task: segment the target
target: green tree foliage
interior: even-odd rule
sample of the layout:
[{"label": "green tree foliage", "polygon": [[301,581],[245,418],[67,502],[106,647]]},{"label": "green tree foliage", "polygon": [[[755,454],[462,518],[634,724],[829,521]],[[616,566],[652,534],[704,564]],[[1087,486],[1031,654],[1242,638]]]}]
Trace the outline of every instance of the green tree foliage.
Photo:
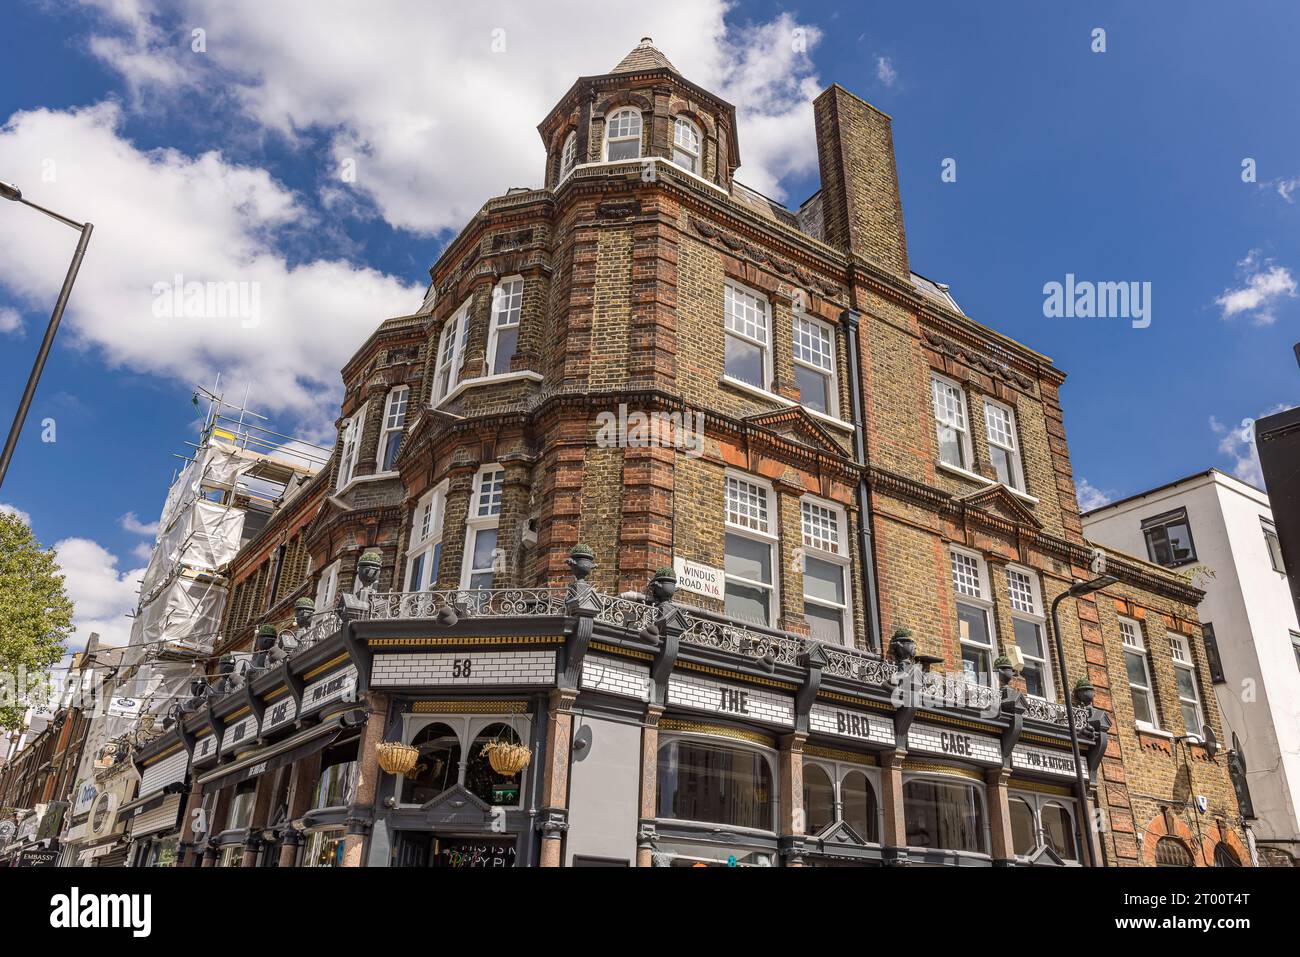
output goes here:
[{"label": "green tree foliage", "polygon": [[65,583],[53,550],[43,548],[25,522],[13,515],[0,514],[0,727],[15,727],[22,719],[26,704],[18,697],[34,684],[48,679],[50,669],[64,654],[66,641],[72,630],[73,603],[65,593]]}]

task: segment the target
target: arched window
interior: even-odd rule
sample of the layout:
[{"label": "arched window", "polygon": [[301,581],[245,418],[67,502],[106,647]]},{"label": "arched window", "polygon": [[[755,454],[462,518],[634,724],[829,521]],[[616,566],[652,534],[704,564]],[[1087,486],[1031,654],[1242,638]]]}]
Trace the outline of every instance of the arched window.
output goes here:
[{"label": "arched window", "polygon": [[605,158],[609,161],[619,161],[639,158],[641,154],[642,119],[640,113],[634,109],[626,108],[618,111],[608,118],[606,125],[606,141]]},{"label": "arched window", "polygon": [[686,117],[677,117],[674,124],[673,163],[697,175],[701,173],[701,138],[698,127]]},{"label": "arched window", "polygon": [[977,785],[923,778],[905,781],[904,788],[906,839],[909,846],[981,853],[988,853],[984,826],[982,793]]},{"label": "arched window", "polygon": [[849,771],[841,781],[842,818],[861,839],[875,844],[879,842],[877,803],[875,790],[867,776],[861,771]]},{"label": "arched window", "polygon": [[805,834],[818,834],[836,819],[835,811],[834,788],[830,777],[822,767],[814,764],[804,764],[804,807],[806,819]]},{"label": "arched window", "polygon": [[756,751],[727,744],[680,739],[665,743],[659,750],[657,813],[659,817],[773,831],[775,823],[774,796],[770,763],[764,755]]},{"label": "arched window", "polygon": [[423,728],[410,743],[420,751],[415,768],[403,780],[401,799],[403,803],[424,804],[458,782],[461,753],[459,737],[451,727],[442,723],[434,723]]},{"label": "arched window", "polygon": [[1054,852],[1063,860],[1069,861],[1078,859],[1073,820],[1068,810],[1061,805],[1053,802],[1044,804],[1041,809],[1041,818],[1044,844]]},{"label": "arched window", "polygon": [[564,140],[561,152],[560,167],[558,180],[563,181],[571,173],[576,164],[576,131],[571,131]]},{"label": "arched window", "polygon": [[1009,807],[1014,853],[1018,856],[1028,857],[1033,854],[1037,847],[1036,828],[1033,811],[1028,802],[1020,798],[1012,797],[1008,801]]},{"label": "arched window", "polygon": [[1241,860],[1237,854],[1230,846],[1223,842],[1216,843],[1214,854],[1214,866],[1219,867],[1239,867],[1243,866]]},{"label": "arched window", "polygon": [[1156,847],[1156,866],[1165,867],[1195,867],[1193,858],[1187,847],[1178,839],[1170,837],[1163,837],[1158,840]]},{"label": "arched window", "polygon": [[517,733],[506,723],[497,722],[486,726],[481,729],[470,747],[465,777],[465,788],[491,806],[516,806],[520,803],[522,772],[508,776],[499,773],[492,768],[484,748],[495,741],[517,744],[522,743]]}]

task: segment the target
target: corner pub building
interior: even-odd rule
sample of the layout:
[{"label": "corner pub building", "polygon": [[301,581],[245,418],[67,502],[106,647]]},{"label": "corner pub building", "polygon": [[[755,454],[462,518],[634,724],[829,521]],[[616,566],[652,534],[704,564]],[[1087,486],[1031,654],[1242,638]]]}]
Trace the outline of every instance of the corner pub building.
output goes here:
[{"label": "corner pub building", "polygon": [[[733,179],[741,162],[734,107],[684,78],[647,38],[609,73],[579,78],[538,127],[547,155],[543,186],[490,198],[434,264],[420,311],[382,322],[347,365],[337,447],[328,467],[235,558],[221,652],[253,652],[252,665],[197,682],[171,729],[136,753],[140,811],[179,791],[180,863],[207,866],[558,866],[1129,865],[1250,863],[1246,835],[1227,768],[1196,607],[1201,593],[1182,577],[1132,556],[1098,552],[1082,538],[1058,391],[1065,377],[1047,358],[967,317],[944,287],[910,271],[888,117],[836,85],[814,101],[821,190],[791,212]],[[1102,561],[1113,582],[1090,594],[1064,594]],[[1053,652],[1052,603],[1061,596],[1059,620],[1070,687]],[[1070,751],[1069,721],[1079,726],[1080,767]]]}]

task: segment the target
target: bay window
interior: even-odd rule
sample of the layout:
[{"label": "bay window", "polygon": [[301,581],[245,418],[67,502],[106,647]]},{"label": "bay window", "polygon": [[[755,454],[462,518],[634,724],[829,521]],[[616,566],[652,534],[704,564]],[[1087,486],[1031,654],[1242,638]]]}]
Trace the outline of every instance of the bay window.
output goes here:
[{"label": "bay window", "polygon": [[1149,661],[1140,624],[1132,619],[1120,618],[1119,623],[1128,682],[1132,698],[1135,721],[1139,727],[1150,729],[1158,727],[1157,713],[1150,674]]},{"label": "bay window", "polygon": [[510,371],[510,364],[517,348],[522,305],[523,281],[519,276],[500,281],[494,289],[492,295],[492,315],[487,346],[488,366],[487,375],[503,374]]},{"label": "bay window", "polygon": [[804,767],[804,791],[805,833],[812,835],[820,834],[837,821],[844,821],[864,843],[878,843],[880,825],[877,792],[873,777],[860,767],[849,763],[806,760]]},{"label": "bay window", "polygon": [[950,553],[953,587],[957,597],[956,603],[963,672],[969,681],[984,684],[992,684],[995,639],[992,621],[992,605],[989,599],[987,568],[983,559],[973,554],[953,548]]},{"label": "bay window", "polygon": [[1042,848],[1048,848],[1064,862],[1075,862],[1079,860],[1073,814],[1075,804],[1066,798],[1028,791],[1011,791],[1008,799],[1011,821],[1014,852],[1018,858],[1031,858]]},{"label": "bay window", "polygon": [[437,581],[441,548],[447,486],[446,481],[420,498],[413,513],[408,545],[407,576],[407,591],[416,592],[430,587]]},{"label": "bay window", "polygon": [[770,328],[768,302],[761,295],[728,281],[724,288],[725,330],[725,375],[757,388],[766,390],[769,377],[770,359]]},{"label": "bay window", "polygon": [[606,125],[605,160],[610,161],[618,161],[636,159],[641,155],[642,119],[639,111],[629,108],[623,108],[608,118]]},{"label": "bay window", "polygon": [[764,484],[729,474],[726,478],[725,501],[725,522],[724,597],[725,611],[729,616],[766,625],[771,624],[774,606],[774,551],[777,538],[771,531],[771,522],[769,516],[770,488]]},{"label": "bay window", "polygon": [[658,756],[656,815],[661,818],[772,831],[776,824],[776,796],[773,785],[772,765],[768,753],[735,744],[678,737],[660,745]]},{"label": "bay window", "polygon": [[815,640],[842,645],[851,644],[851,621],[849,611],[848,561],[845,537],[846,521],[842,509],[805,498],[801,503],[801,518],[803,547],[804,612]]},{"label": "bay window", "polygon": [[384,423],[378,446],[377,464],[380,471],[385,472],[392,470],[404,431],[410,390],[408,386],[399,386],[388,393],[384,414]]},{"label": "bay window", "polygon": [[504,470],[494,464],[481,469],[475,477],[467,515],[466,543],[462,563],[462,588],[475,589],[490,589],[499,561],[498,535],[504,479]]},{"label": "bay window", "polygon": [[1048,699],[1055,699],[1049,655],[1044,637],[1045,616],[1037,576],[1030,571],[1007,567],[1009,605],[1011,609],[1015,643],[1020,649],[1024,658],[1023,676],[1028,694]]},{"label": "bay window", "polygon": [[958,780],[923,777],[913,777],[904,779],[903,790],[906,843],[912,847],[988,854],[988,843],[985,829],[983,788],[979,785]]},{"label": "bay window", "polygon": [[530,723],[527,718],[510,715],[497,716],[461,715],[441,715],[422,724],[415,724],[420,718],[412,718],[405,739],[420,752],[415,767],[400,779],[398,790],[399,802],[404,805],[423,805],[458,784],[492,807],[520,807],[529,768],[512,775],[503,775],[493,769],[484,748],[495,742],[527,744]]},{"label": "bay window", "polygon": [[800,391],[800,403],[809,409],[833,416],[838,415],[835,357],[835,334],[832,326],[796,311],[793,317],[793,354],[796,383]]},{"label": "bay window", "polygon": [[1199,739],[1203,736],[1205,722],[1200,700],[1198,676],[1195,664],[1191,657],[1190,648],[1185,637],[1169,632],[1167,636],[1174,668],[1175,682],[1186,733]]},{"label": "bay window", "polygon": [[446,320],[441,331],[436,352],[432,401],[435,406],[454,390],[459,382],[459,372],[468,335],[471,302],[467,300],[455,313]]},{"label": "bay window", "polygon": [[953,467],[969,470],[972,462],[971,448],[964,390],[960,386],[948,379],[932,375],[932,397],[939,449],[939,462]]},{"label": "bay window", "polygon": [[1021,492],[1025,491],[1023,472],[1016,431],[1014,411],[1010,407],[986,398],[984,404],[985,421],[990,460],[1000,483]]}]

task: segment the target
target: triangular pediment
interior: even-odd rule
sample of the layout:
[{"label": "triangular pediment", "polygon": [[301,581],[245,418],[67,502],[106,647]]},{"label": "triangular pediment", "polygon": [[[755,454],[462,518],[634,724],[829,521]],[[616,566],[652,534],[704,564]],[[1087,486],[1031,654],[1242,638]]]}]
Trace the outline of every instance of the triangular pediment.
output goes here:
[{"label": "triangular pediment", "polygon": [[836,442],[829,432],[799,405],[778,410],[750,415],[743,420],[746,424],[774,433],[782,438],[818,451],[839,456],[846,455],[845,449]]},{"label": "triangular pediment", "polygon": [[436,796],[421,806],[421,810],[425,813],[431,823],[435,823],[441,826],[466,826],[479,827],[489,823],[492,818],[491,806],[472,793],[462,785],[457,784]]},{"label": "triangular pediment", "polygon": [[1029,858],[1029,864],[1032,866],[1065,866],[1065,861],[1048,846],[1043,846]]},{"label": "triangular pediment", "polygon": [[837,820],[824,828],[821,832],[816,835],[817,840],[827,847],[866,846],[867,842],[848,824],[842,820]]},{"label": "triangular pediment", "polygon": [[1042,523],[1022,501],[1004,486],[999,484],[981,490],[958,499],[965,509],[981,511],[1017,525],[1037,530],[1043,528]]}]

